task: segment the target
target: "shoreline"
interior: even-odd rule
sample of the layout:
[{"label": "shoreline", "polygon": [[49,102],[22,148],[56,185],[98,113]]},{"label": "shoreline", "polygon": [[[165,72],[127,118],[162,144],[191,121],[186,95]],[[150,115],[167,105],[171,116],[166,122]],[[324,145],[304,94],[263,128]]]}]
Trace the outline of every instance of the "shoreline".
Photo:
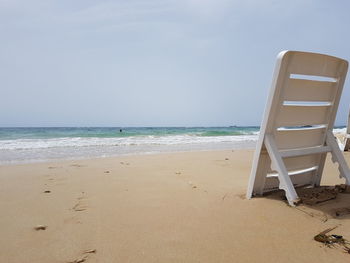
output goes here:
[{"label": "shoreline", "polygon": [[[339,226],[332,232],[350,240],[350,216],[335,218],[330,212],[335,206],[348,206],[350,195],[343,195],[330,202],[329,210],[325,209],[326,205],[289,207],[280,195],[249,199],[244,198],[249,177],[254,150],[226,150],[127,156],[92,159],[0,166],[0,208],[2,212],[0,219],[0,262],[71,262],[84,258],[87,262],[261,262],[261,257],[283,262],[345,262],[350,256],[336,248],[330,248],[313,240],[314,235],[328,228]],[[322,185],[332,185],[341,183],[336,166],[331,161],[328,154]],[[350,153],[344,153],[346,160],[350,164]],[[38,226],[46,226],[45,230],[33,230]]]},{"label": "shoreline", "polygon": [[[3,133],[0,137],[0,165],[14,165],[22,163],[36,163],[67,160],[81,160],[86,159],[160,153],[183,152],[189,152],[219,150],[255,149],[255,145],[258,139],[258,133],[257,126],[252,131],[252,127],[228,128],[223,127],[219,128],[210,127],[206,128],[185,128],[179,131],[180,128],[157,128],[151,129],[137,128],[127,131],[128,135],[120,137],[89,137],[95,135],[106,136],[110,134],[110,128],[94,128],[86,129],[78,128],[52,129],[42,128],[33,133],[31,129],[24,128],[12,134],[11,130]],[[345,135],[345,128],[338,128],[333,129],[334,134],[338,137],[338,143],[342,148]],[[134,133],[145,134],[141,136],[133,136]],[[74,137],[59,137],[65,135]]]},{"label": "shoreline", "polygon": [[203,145],[195,146],[187,145],[187,149],[182,145],[176,145],[172,147],[167,147],[155,149],[152,151],[152,147],[148,147],[150,150],[136,151],[132,151],[125,153],[111,153],[106,155],[98,156],[100,155],[90,156],[78,156],[68,157],[33,159],[6,161],[0,160],[0,166],[24,164],[56,162],[67,161],[71,161],[90,160],[108,158],[116,158],[126,156],[151,155],[165,154],[176,153],[199,152],[206,151],[218,151],[241,150],[254,150],[255,148],[256,141],[249,141],[251,142],[233,143],[226,143],[225,145],[219,144]]}]

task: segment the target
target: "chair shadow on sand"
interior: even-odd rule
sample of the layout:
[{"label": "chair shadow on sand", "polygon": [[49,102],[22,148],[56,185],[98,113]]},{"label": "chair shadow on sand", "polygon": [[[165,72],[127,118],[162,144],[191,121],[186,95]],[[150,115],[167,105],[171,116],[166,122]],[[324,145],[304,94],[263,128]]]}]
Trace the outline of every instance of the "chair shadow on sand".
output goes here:
[{"label": "chair shadow on sand", "polygon": [[[296,188],[296,191],[299,197],[301,197],[301,202],[294,208],[310,216],[325,222],[331,219],[341,220],[346,219],[350,219],[350,191],[344,192],[339,192],[335,186],[322,186],[315,188]],[[278,201],[284,202],[288,205],[284,190],[279,190],[272,192],[266,193],[263,198],[266,198]]]}]

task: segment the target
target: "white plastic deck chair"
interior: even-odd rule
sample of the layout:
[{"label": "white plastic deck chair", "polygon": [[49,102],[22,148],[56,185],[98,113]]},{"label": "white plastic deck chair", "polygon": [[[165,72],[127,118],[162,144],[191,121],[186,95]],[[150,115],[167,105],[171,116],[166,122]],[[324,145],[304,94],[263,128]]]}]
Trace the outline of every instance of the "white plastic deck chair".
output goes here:
[{"label": "white plastic deck chair", "polygon": [[348,120],[346,133],[345,142],[344,151],[349,151],[350,147],[350,113],[349,111]]},{"label": "white plastic deck chair", "polygon": [[332,132],[335,119],[348,67],[348,61],[327,55],[313,53],[293,51],[283,51],[278,55],[272,85],[265,110],[253,162],[247,193],[247,198],[279,189],[284,190],[288,201],[292,207],[300,201],[294,187],[303,186],[319,186],[327,153],[331,152],[333,162],[339,162],[340,177],[345,177],[346,184],[350,184],[350,171]]}]

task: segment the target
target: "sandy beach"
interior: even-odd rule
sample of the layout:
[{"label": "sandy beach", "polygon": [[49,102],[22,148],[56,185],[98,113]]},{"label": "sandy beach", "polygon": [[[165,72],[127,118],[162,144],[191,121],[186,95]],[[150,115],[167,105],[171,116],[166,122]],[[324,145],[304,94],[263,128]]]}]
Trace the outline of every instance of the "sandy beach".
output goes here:
[{"label": "sandy beach", "polygon": [[350,37],[348,33],[350,1],[322,1],[134,0],[44,1],[0,0],[0,224],[0,263],[290,263],[350,263],[350,139]]},{"label": "sandy beach", "polygon": [[[311,207],[303,205],[293,209],[278,195],[246,200],[245,194],[254,150],[227,150],[130,156],[49,163],[0,166],[0,262],[173,262],[349,262],[350,255],[338,248],[330,248],[312,239],[316,234],[330,227],[338,226],[333,232],[350,240],[350,216],[335,217],[332,213],[335,207],[348,207],[350,198],[345,194],[340,195],[334,200]],[[328,155],[322,185],[332,185],[342,183],[338,176],[338,171]],[[345,153],[346,160],[350,163],[350,153]]]}]

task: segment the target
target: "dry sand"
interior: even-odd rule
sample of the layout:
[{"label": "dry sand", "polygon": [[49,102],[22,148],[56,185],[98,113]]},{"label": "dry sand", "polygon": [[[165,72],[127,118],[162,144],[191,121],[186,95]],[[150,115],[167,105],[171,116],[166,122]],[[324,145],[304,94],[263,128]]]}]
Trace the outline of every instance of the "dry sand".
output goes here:
[{"label": "dry sand", "polygon": [[[0,166],[0,262],[84,262],[169,262],[350,262],[350,255],[338,249],[329,248],[313,240],[313,236],[329,227],[338,226],[333,232],[350,239],[350,216],[334,218],[331,211],[335,206],[350,207],[350,200],[345,194],[325,206],[291,208],[278,195],[248,200],[244,198],[250,170],[253,151],[249,150],[162,154],[36,164]],[[322,184],[340,184],[337,167],[328,160]],[[346,160],[350,161],[350,153],[345,153]],[[43,226],[44,230],[34,230],[38,226]]]}]

